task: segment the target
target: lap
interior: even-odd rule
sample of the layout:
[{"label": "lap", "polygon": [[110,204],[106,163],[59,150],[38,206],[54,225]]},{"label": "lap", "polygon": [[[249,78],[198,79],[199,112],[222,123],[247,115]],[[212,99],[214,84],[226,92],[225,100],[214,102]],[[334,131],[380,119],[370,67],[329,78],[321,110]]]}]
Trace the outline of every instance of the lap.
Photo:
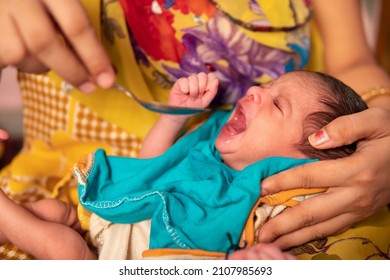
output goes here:
[{"label": "lap", "polygon": [[375,214],[368,218],[358,223],[348,230],[340,234],[335,235],[319,240],[310,242],[294,248],[290,251],[300,259],[307,260],[330,259],[355,260],[378,260],[390,259],[390,211],[388,207],[384,207]]}]

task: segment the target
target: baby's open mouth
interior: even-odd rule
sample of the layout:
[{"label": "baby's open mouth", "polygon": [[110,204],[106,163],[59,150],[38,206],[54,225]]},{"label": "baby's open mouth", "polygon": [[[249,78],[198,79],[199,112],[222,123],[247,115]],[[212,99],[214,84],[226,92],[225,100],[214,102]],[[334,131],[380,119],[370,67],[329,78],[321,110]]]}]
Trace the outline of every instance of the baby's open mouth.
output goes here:
[{"label": "baby's open mouth", "polygon": [[238,102],[233,113],[234,114],[232,118],[225,124],[223,128],[225,132],[231,135],[237,135],[245,131],[247,125],[245,115],[243,111],[243,107]]}]

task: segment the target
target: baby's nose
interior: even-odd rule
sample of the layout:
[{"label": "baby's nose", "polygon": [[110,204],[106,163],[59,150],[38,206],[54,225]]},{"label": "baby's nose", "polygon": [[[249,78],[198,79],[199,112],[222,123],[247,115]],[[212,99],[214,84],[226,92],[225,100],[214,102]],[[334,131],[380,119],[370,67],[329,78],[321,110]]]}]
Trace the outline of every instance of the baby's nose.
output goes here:
[{"label": "baby's nose", "polygon": [[254,88],[248,92],[247,97],[248,101],[252,102],[256,104],[259,104],[261,101],[261,97],[259,92],[257,91],[259,90]]}]

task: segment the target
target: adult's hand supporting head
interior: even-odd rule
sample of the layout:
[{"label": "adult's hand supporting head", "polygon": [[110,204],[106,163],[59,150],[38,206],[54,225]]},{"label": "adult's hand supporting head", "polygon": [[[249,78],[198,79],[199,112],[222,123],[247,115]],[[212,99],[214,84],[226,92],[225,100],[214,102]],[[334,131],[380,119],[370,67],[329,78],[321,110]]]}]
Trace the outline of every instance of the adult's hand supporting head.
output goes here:
[{"label": "adult's hand supporting head", "polygon": [[359,140],[356,152],[348,157],[335,160],[329,160],[312,163],[297,167],[280,173],[263,180],[262,185],[262,195],[276,193],[283,190],[298,188],[328,187],[327,192],[311,198],[288,210],[266,223],[259,231],[259,242],[274,242],[282,248],[287,248],[305,243],[309,241],[331,235],[345,230],[355,223],[371,215],[377,210],[390,202],[390,110],[378,108],[372,108],[365,111],[355,114],[338,118],[310,137],[310,141],[315,148],[324,149],[345,145]]},{"label": "adult's hand supporting head", "polygon": [[90,92],[94,90],[96,84],[104,88],[111,87],[115,80],[115,74],[108,57],[105,52],[82,5],[79,0],[58,0],[54,1],[48,0],[1,0],[0,5],[0,25],[2,29],[2,36],[0,36],[0,69],[11,64],[26,72],[38,73],[52,69],[63,78],[84,92]]}]

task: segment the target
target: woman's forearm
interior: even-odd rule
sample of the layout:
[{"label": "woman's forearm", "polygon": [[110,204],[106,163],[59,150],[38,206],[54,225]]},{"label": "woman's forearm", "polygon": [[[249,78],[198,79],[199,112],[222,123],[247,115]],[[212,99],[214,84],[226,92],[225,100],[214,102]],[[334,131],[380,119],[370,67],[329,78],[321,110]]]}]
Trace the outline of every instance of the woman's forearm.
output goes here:
[{"label": "woman's forearm", "polygon": [[386,89],[386,92],[388,92],[390,88],[390,77],[384,70],[374,63],[367,62],[369,63],[362,63],[351,66],[332,73],[331,74],[343,81],[350,86],[359,94],[365,99],[371,94],[369,94],[370,90],[373,93],[371,97],[365,100],[369,107],[380,107],[385,108],[390,110],[390,93],[383,94],[379,94],[375,92],[381,88]]},{"label": "woman's forearm", "polygon": [[[341,80],[351,87],[358,93],[362,95],[373,88],[390,86],[390,76],[376,62],[365,37],[361,11],[360,1],[352,0],[347,0],[343,1],[333,0],[324,1],[318,0],[312,0],[316,23],[319,29],[323,44],[324,54],[325,71],[335,77]],[[387,95],[381,95],[366,101],[370,107],[380,107],[390,109],[390,97]]]}]

